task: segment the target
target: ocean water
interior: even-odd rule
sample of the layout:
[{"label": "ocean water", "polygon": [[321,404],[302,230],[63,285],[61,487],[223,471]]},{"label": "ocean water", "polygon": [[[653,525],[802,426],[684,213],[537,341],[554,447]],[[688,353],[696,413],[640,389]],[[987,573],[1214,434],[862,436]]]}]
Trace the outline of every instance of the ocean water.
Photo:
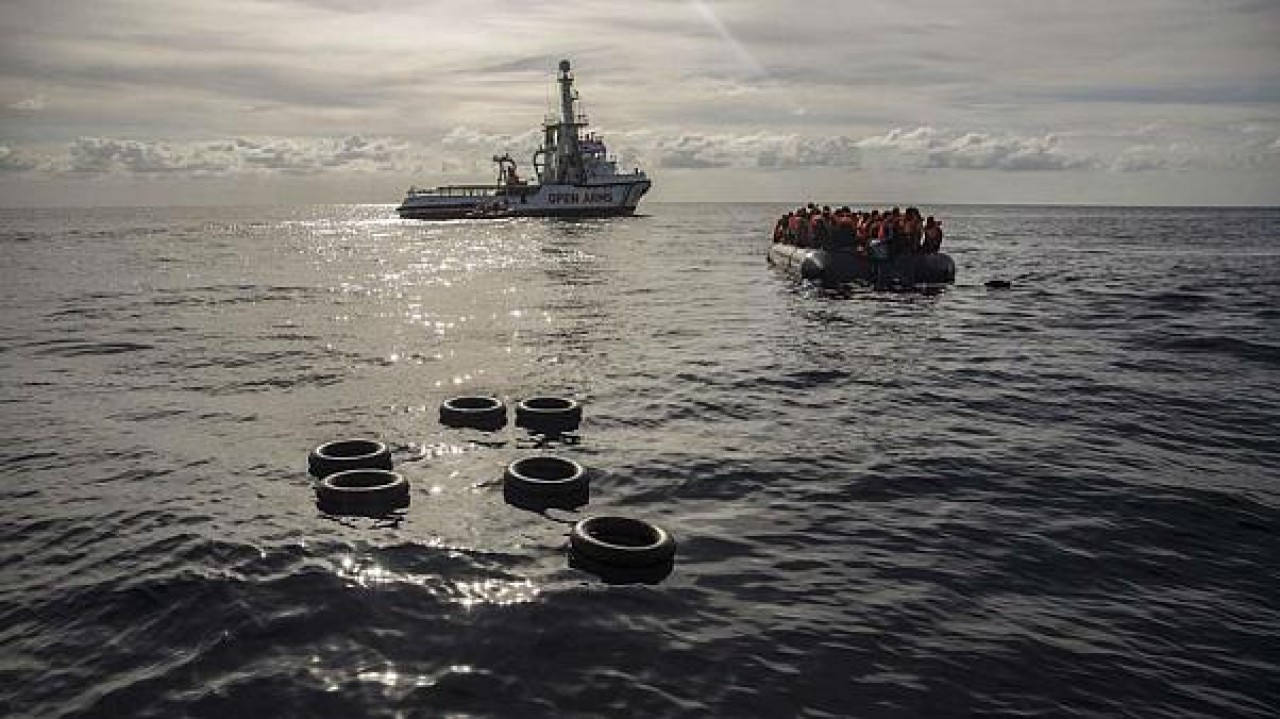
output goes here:
[{"label": "ocean water", "polygon": [[[1280,698],[1280,210],[926,206],[944,220],[958,284],[936,294],[817,289],[775,274],[765,263],[768,230],[783,205],[645,205],[643,217],[594,221],[499,220],[420,223],[396,220],[390,206],[211,209],[2,210],[0,222],[0,714],[9,717],[1275,717]],[[407,511],[383,518],[328,516],[317,509],[305,457],[319,443],[353,435],[386,440],[413,490]],[[669,529],[680,545],[674,571],[659,583],[612,583],[567,564],[568,523],[592,513],[641,517]],[[440,427],[436,409],[446,397],[471,393],[573,395],[586,409],[577,435],[546,442],[511,427],[492,434]],[[591,502],[579,511],[530,512],[505,503],[499,480],[507,462],[541,451],[573,458],[591,470]]]}]

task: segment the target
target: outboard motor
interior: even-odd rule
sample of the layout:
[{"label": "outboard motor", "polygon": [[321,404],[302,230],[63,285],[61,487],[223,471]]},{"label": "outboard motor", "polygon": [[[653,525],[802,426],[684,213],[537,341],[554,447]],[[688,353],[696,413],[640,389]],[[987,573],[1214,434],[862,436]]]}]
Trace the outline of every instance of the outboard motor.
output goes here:
[{"label": "outboard motor", "polygon": [[935,253],[915,256],[914,279],[916,283],[929,284],[947,284],[954,283],[956,270],[954,261],[947,254]]}]

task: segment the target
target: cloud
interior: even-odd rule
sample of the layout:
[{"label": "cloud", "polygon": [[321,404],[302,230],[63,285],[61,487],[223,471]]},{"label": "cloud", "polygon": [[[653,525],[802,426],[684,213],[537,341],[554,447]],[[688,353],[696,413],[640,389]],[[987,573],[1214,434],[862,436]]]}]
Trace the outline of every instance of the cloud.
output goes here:
[{"label": "cloud", "polygon": [[[752,133],[714,133],[653,129],[601,133],[624,167],[639,166],[653,171],[727,169],[770,171],[789,169],[842,168],[876,171],[884,169],[993,171],[1000,172],[1103,170],[1120,173],[1181,172],[1192,170],[1269,170],[1280,168],[1280,139],[1263,123],[1227,131],[1211,146],[1160,137],[1177,137],[1180,132],[1164,123],[1154,122],[1114,132],[1112,148],[1088,152],[1064,147],[1056,134],[1018,135],[941,129],[930,126],[902,127],[857,138],[842,134]],[[542,134],[537,129],[513,135],[458,125],[433,141],[417,142],[381,136],[351,135],[325,138],[245,137],[192,141],[122,139],[106,137],[80,137],[52,155],[0,144],[0,172],[79,176],[204,177],[233,177],[238,174],[314,176],[330,173],[469,176],[477,178],[492,171],[488,160],[494,153],[512,152],[525,173]]]},{"label": "cloud", "polygon": [[1247,171],[1280,169],[1280,139],[1270,142],[1264,137],[1245,133],[1216,137],[1212,143],[1190,143],[1175,141],[1163,143],[1143,143],[1126,147],[1112,158],[1106,169],[1121,172],[1246,170]]},{"label": "cloud", "polygon": [[1030,136],[999,135],[977,132],[945,132],[926,125],[908,130],[897,127],[886,134],[865,138],[856,144],[859,148],[888,155],[902,164],[927,168],[947,168],[973,170],[1033,171],[1053,171],[1090,168],[1095,162],[1088,155],[1063,151],[1056,135]]},{"label": "cloud", "polygon": [[857,167],[860,163],[860,154],[855,142],[846,136],[810,136],[758,132],[749,134],[720,133],[716,134],[684,133],[674,135],[641,137],[637,147],[631,147],[630,153],[647,159],[660,167],[687,169],[729,167],[777,169],[807,167]]},{"label": "cloud", "polygon": [[163,143],[83,137],[72,143],[69,148],[69,171],[79,174],[102,174],[114,172],[124,172],[136,174],[165,174],[182,172],[192,174],[214,174],[230,170],[234,163],[231,147],[218,143],[182,146],[176,146]]},{"label": "cloud", "polygon": [[1269,170],[1280,169],[1280,137],[1274,141],[1267,143],[1263,138],[1243,144],[1232,154],[1235,166],[1256,170]]},{"label": "cloud", "polygon": [[909,130],[895,128],[883,135],[864,138],[857,143],[858,147],[871,150],[887,150],[908,153],[924,152],[934,145],[938,133],[931,127],[922,126]]},{"label": "cloud", "polygon": [[226,140],[181,143],[84,137],[78,139],[69,146],[65,166],[70,173],[83,175],[119,174],[208,176],[245,172],[278,172],[290,174],[313,174],[336,169],[351,171],[393,171],[401,168],[415,156],[407,145],[394,140],[351,135],[346,137],[325,139],[285,138],[256,139],[238,138]]},{"label": "cloud", "polygon": [[941,147],[931,149],[928,158],[928,167],[947,167],[965,169],[994,169],[1014,171],[1043,171],[1087,168],[1091,164],[1088,159],[1063,152],[1057,147],[1058,141],[1052,133],[1041,137],[998,137],[981,133],[966,133]]},{"label": "cloud", "polygon": [[656,155],[658,166],[675,169],[699,169],[730,166],[732,162],[731,157],[734,140],[723,136],[706,136],[698,134],[688,134],[675,137],[658,139],[648,154]]},{"label": "cloud", "polygon": [[46,108],[47,101],[44,95],[36,95],[34,96],[25,98],[6,105],[6,109],[29,112],[37,112]]},{"label": "cloud", "polygon": [[1110,164],[1110,169],[1119,172],[1145,172],[1187,169],[1190,165],[1187,158],[1176,156],[1177,148],[1173,147],[1153,145],[1132,145],[1114,157]]},{"label": "cloud", "polygon": [[855,141],[843,135],[836,136],[794,137],[789,138],[779,146],[768,148],[757,156],[757,164],[762,167],[786,168],[799,167],[858,167],[861,163],[861,153]]},{"label": "cloud", "polygon": [[0,145],[0,172],[23,172],[36,169],[41,166],[41,160],[27,153],[13,149],[5,145]]},{"label": "cloud", "polygon": [[470,127],[456,126],[441,138],[440,143],[444,148],[455,149],[474,149],[484,152],[498,151],[531,152],[539,147],[542,135],[539,129],[533,129],[525,132],[512,134],[490,133]]}]

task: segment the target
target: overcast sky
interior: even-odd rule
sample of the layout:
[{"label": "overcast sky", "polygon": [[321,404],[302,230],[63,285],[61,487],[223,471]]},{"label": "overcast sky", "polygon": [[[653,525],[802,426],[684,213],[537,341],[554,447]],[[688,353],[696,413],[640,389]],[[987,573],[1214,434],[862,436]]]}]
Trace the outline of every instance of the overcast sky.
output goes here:
[{"label": "overcast sky", "polygon": [[0,8],[0,201],[2,205],[324,202],[398,202],[406,186],[491,180],[491,155],[510,149],[527,165],[561,57],[572,60],[585,110],[624,165],[644,167],[655,180],[651,201],[695,200],[1280,205],[1280,0],[614,0],[468,0],[4,0]]}]

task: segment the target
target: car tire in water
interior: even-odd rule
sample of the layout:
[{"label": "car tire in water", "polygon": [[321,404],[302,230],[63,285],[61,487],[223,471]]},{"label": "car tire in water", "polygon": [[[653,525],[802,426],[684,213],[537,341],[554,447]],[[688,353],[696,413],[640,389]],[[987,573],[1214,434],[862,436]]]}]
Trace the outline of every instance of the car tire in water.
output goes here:
[{"label": "car tire in water", "polygon": [[676,551],[675,541],[668,532],[658,526],[642,520],[616,516],[595,516],[577,522],[570,532],[570,546],[574,553],[588,560],[612,567],[647,567],[672,562]]},{"label": "car tire in water", "polygon": [[582,408],[578,401],[568,398],[545,396],[522,399],[516,406],[516,425],[535,432],[558,433],[574,431],[579,427],[582,416]]},{"label": "car tire in water", "polygon": [[326,476],[316,486],[317,502],[323,511],[340,514],[347,513],[378,513],[407,506],[410,500],[409,485],[406,479],[398,473],[381,469],[359,469],[339,472]]},{"label": "car tire in water", "polygon": [[588,478],[585,469],[575,461],[551,455],[538,455],[519,459],[509,464],[504,473],[504,483],[505,487],[529,496],[555,496],[579,493],[588,487]]},{"label": "car tire in water", "polygon": [[441,423],[451,427],[468,427],[491,431],[502,428],[507,422],[507,408],[497,397],[487,396],[463,396],[451,398],[442,403],[439,414]]},{"label": "car tire in water", "polygon": [[309,454],[308,467],[310,474],[321,479],[337,472],[359,469],[372,469],[391,470],[393,466],[390,451],[384,443],[368,439],[354,438],[328,442],[317,447]]}]

